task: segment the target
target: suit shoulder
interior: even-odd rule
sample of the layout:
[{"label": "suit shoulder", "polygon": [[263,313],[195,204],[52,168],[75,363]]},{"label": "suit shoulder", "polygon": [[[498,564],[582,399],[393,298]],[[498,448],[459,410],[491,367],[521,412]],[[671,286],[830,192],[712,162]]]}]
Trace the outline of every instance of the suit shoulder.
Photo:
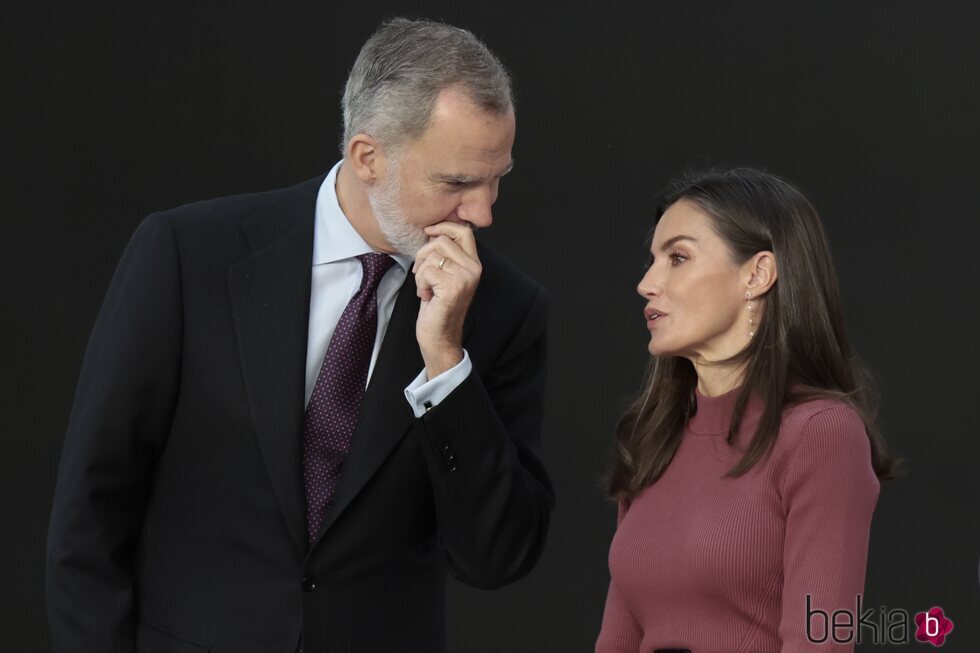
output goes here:
[{"label": "suit shoulder", "polygon": [[498,298],[504,297],[511,302],[530,301],[536,297],[544,294],[544,288],[536,281],[509,259],[485,243],[478,243],[478,252],[484,272],[480,282],[480,292],[490,297]]},{"label": "suit shoulder", "polygon": [[323,176],[289,187],[264,191],[232,195],[196,201],[152,214],[147,220],[164,220],[173,224],[175,229],[181,230],[202,227],[216,228],[237,226],[256,213],[283,205],[307,203],[313,205]]}]

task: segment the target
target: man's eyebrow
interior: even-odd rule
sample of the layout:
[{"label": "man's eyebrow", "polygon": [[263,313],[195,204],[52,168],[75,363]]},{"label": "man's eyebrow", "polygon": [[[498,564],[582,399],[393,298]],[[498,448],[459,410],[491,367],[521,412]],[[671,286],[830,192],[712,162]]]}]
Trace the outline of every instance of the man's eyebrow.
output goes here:
[{"label": "man's eyebrow", "polygon": [[698,239],[692,236],[682,234],[671,238],[664,242],[660,247],[661,252],[665,251],[672,247],[680,241],[685,240],[691,241],[697,243]]},{"label": "man's eyebrow", "polygon": [[[458,183],[473,183],[482,181],[481,177],[459,174],[445,173],[443,174],[436,174],[436,180],[438,181]],[[499,178],[511,172],[514,166],[514,162],[512,159],[507,167],[496,177]]]},{"label": "man's eyebrow", "polygon": [[436,175],[436,180],[441,181],[459,183],[470,183],[480,180],[476,177],[467,175],[446,173]]}]

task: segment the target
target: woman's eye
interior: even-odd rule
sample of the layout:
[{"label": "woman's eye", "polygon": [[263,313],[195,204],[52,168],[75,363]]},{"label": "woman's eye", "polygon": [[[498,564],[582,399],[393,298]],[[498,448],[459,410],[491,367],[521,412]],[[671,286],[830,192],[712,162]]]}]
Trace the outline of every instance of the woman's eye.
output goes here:
[{"label": "woman's eye", "polygon": [[687,260],[687,257],[682,254],[678,252],[675,252],[670,255],[672,265],[676,265]]}]

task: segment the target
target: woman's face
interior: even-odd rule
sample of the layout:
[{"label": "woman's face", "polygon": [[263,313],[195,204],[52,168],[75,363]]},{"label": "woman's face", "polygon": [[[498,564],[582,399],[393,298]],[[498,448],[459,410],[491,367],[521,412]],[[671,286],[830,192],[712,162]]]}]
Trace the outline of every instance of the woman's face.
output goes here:
[{"label": "woman's face", "polygon": [[695,362],[719,360],[734,355],[748,343],[750,329],[748,303],[745,296],[748,286],[743,267],[733,261],[731,250],[712,228],[710,218],[693,200],[681,199],[669,207],[660,220],[655,230],[651,248],[652,263],[636,288],[647,302],[644,315],[650,334],[649,350],[651,354],[682,356]]}]

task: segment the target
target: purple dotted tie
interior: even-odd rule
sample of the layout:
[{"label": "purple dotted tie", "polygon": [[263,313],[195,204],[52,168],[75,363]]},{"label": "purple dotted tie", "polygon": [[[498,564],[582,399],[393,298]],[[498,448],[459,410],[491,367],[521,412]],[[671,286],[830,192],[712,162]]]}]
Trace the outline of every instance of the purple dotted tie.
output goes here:
[{"label": "purple dotted tie", "polygon": [[351,437],[357,422],[377,330],[377,289],[381,279],[395,261],[385,254],[370,253],[358,256],[363,268],[362,284],[346,307],[332,336],[306,412],[303,442],[304,483],[307,502],[307,525],[309,541],[313,542],[335,491],[341,467],[350,447]]}]

